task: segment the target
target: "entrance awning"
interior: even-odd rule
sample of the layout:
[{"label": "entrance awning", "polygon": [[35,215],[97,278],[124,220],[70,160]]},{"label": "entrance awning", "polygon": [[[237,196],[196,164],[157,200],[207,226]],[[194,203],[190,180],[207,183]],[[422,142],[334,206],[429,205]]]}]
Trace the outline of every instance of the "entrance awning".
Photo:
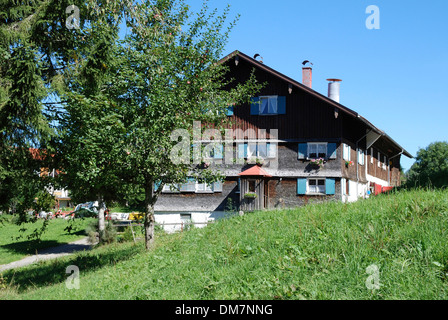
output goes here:
[{"label": "entrance awning", "polygon": [[241,176],[251,176],[272,177],[271,175],[270,175],[258,165],[254,165],[254,166],[243,172],[238,175]]}]

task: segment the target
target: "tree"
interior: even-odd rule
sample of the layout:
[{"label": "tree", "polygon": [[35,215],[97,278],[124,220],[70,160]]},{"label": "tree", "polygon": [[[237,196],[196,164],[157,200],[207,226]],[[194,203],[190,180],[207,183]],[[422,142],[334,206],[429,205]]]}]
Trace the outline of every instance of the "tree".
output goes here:
[{"label": "tree", "polygon": [[407,174],[407,185],[413,187],[418,186],[439,188],[448,186],[448,142],[434,142],[424,149],[420,149],[417,154],[416,161]]},{"label": "tree", "polygon": [[[117,65],[116,74],[108,96],[114,96],[121,107],[122,117],[126,131],[123,137],[125,152],[122,168],[127,178],[127,182],[144,190],[145,219],[144,223],[146,249],[150,248],[154,241],[154,207],[165,184],[182,183],[190,176],[206,179],[208,183],[222,178],[219,172],[212,170],[195,170],[191,160],[195,158],[195,153],[187,155],[186,161],[178,161],[183,155],[178,154],[173,156],[173,147],[179,143],[178,136],[172,136],[173,130],[184,133],[185,137],[192,137],[194,129],[194,121],[213,125],[217,128],[223,128],[226,110],[231,105],[249,101],[251,94],[258,89],[254,76],[245,84],[229,89],[229,81],[225,81],[225,75],[228,70],[224,64],[218,63],[231,30],[237,20],[225,27],[229,9],[218,16],[216,10],[210,13],[206,0],[201,11],[195,15],[183,1],[168,0],[144,1],[133,7],[132,18],[127,22],[131,30],[120,49],[120,61]],[[189,139],[183,142],[189,146],[193,143]]]},{"label": "tree", "polygon": [[78,65],[65,80],[65,88],[60,94],[65,102],[65,111],[59,115],[59,133],[58,138],[55,142],[57,164],[63,174],[59,176],[59,182],[62,187],[72,190],[72,198],[80,202],[89,201],[98,201],[98,218],[100,241],[104,237],[105,228],[104,205],[107,200],[115,200],[117,192],[121,187],[119,158],[118,153],[122,152],[120,144],[124,130],[120,117],[115,111],[114,98],[107,95],[111,77],[110,71],[115,58],[120,19],[115,13],[123,7],[113,9],[109,7],[109,12],[101,11],[95,21],[81,31],[82,33],[91,34],[89,47],[79,59]]},{"label": "tree", "polygon": [[[41,0],[37,1],[0,1],[0,161],[0,190],[2,194],[0,206],[5,210],[19,204],[20,210],[16,210],[23,218],[38,189],[30,190],[32,186],[42,188],[43,182],[36,173],[43,167],[51,166],[53,158],[49,156],[32,159],[29,154],[30,149],[46,150],[48,156],[52,153],[50,141],[55,139],[54,125],[63,110],[64,102],[61,98],[61,90],[65,89],[64,85],[66,80],[78,66],[80,60],[92,52],[91,47],[98,30],[103,30],[103,25],[94,23],[103,15],[105,9],[116,10],[115,4],[104,1]],[[77,22],[78,28],[68,28],[67,21],[70,17],[67,13],[67,8],[79,8],[81,20]],[[88,32],[78,32],[82,29]]]}]

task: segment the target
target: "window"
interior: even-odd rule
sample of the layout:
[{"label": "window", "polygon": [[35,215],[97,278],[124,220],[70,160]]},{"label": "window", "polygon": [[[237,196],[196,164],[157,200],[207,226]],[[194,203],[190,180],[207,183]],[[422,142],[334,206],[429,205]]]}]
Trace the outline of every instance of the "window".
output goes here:
[{"label": "window", "polygon": [[370,160],[372,165],[374,162],[374,151],[372,147],[371,149],[371,159]]},{"label": "window", "polygon": [[387,168],[387,158],[385,155],[384,157],[383,160],[384,158],[383,166],[383,170],[386,170]]},{"label": "window", "polygon": [[178,193],[179,191],[179,185],[177,184],[165,184],[162,191],[164,193]]},{"label": "window", "polygon": [[220,143],[210,143],[204,147],[204,152],[206,160],[207,159],[223,159],[223,154],[224,148],[222,144]]},{"label": "window", "polygon": [[381,155],[379,151],[378,154],[378,159],[377,157],[378,161],[377,166],[380,167],[381,165]]},{"label": "window", "polygon": [[249,158],[253,157],[265,159],[269,159],[276,158],[277,154],[277,143],[260,143],[252,142],[250,143],[238,144],[238,158],[242,159],[245,158]]},{"label": "window", "polygon": [[349,196],[350,194],[350,181],[348,179],[342,178],[341,180],[341,184],[342,194],[345,196]]},{"label": "window", "polygon": [[278,97],[276,96],[263,96],[265,97],[260,97],[260,113],[258,114],[262,115],[277,114],[278,110],[278,100],[277,102]]},{"label": "window", "polygon": [[343,159],[349,161],[351,160],[350,153],[351,153],[351,149],[350,146],[344,143],[343,146]]},{"label": "window", "polygon": [[256,192],[256,181],[254,180],[248,180],[248,188],[247,192],[254,193]]},{"label": "window", "polygon": [[213,191],[213,185],[209,185],[206,181],[196,182],[196,193],[214,192]]},{"label": "window", "polygon": [[326,193],[325,180],[326,179],[308,179],[308,193],[312,194],[321,193]]},{"label": "window", "polygon": [[365,154],[364,150],[360,149],[358,151],[358,162],[360,165],[364,165],[365,163]]},{"label": "window", "polygon": [[[223,188],[223,182],[216,182],[209,185],[204,181],[199,182],[192,178],[188,178],[186,183],[182,184],[165,184],[164,189],[163,187],[162,193],[217,193],[222,192]],[[155,185],[155,191],[159,187],[159,183]]]},{"label": "window", "polygon": [[335,195],[336,178],[313,178],[309,179],[305,178],[297,178],[297,195],[320,195],[324,194],[329,195]]},{"label": "window", "polygon": [[308,158],[311,159],[322,158],[326,158],[327,156],[327,143],[308,143]]},{"label": "window", "polygon": [[251,98],[251,115],[271,115],[286,114],[286,96],[277,96],[273,95],[271,96],[263,96]]}]

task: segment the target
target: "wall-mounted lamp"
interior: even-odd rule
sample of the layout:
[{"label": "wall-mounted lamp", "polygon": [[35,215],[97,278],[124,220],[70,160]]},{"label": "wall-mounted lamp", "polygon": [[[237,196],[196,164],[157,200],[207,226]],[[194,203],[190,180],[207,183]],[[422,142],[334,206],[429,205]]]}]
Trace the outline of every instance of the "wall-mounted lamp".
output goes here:
[{"label": "wall-mounted lamp", "polygon": [[289,84],[288,86],[288,90],[289,94],[292,94],[293,87],[292,84]]},{"label": "wall-mounted lamp", "polygon": [[235,65],[238,66],[239,62],[239,56],[236,56],[235,59]]},{"label": "wall-mounted lamp", "polygon": [[334,111],[334,115],[337,120],[339,113],[339,109],[337,108],[335,108]]}]

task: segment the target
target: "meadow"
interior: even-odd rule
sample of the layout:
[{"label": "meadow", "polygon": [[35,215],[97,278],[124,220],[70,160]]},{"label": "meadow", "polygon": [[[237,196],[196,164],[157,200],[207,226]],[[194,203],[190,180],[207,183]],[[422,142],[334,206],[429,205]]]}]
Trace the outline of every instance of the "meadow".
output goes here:
[{"label": "meadow", "polygon": [[[99,299],[112,300],[243,300],[296,300],[300,299],[327,300],[442,300],[448,299],[448,190],[404,190],[352,203],[332,202],[291,209],[256,212],[221,220],[203,229],[194,228],[186,232],[169,234],[158,231],[155,247],[147,253],[142,242],[114,243],[58,260],[4,273],[0,277],[0,299],[40,299],[63,300],[70,299],[93,300]],[[68,289],[66,267],[75,264],[79,269],[79,289]]]}]

